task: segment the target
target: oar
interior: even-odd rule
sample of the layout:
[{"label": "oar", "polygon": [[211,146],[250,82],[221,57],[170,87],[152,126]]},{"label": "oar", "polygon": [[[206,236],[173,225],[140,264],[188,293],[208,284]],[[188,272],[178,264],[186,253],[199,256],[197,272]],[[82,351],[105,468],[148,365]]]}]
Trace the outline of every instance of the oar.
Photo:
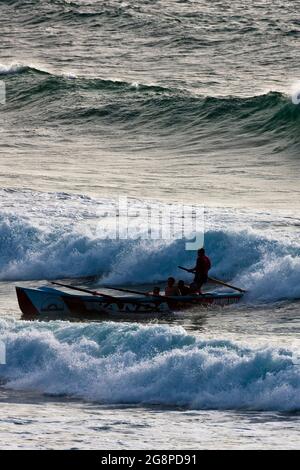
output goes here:
[{"label": "oar", "polygon": [[103,286],[104,288],[116,291],[118,291],[140,295],[150,296],[150,294],[146,292],[134,290],[127,289],[123,288],[119,288],[108,286]]},{"label": "oar", "polygon": [[87,293],[94,295],[101,296],[105,298],[108,298],[112,300],[118,300],[117,298],[110,295],[95,291],[90,290],[88,289],[76,287],[58,282],[51,281],[51,284],[57,285],[63,287],[69,288],[70,289]]},{"label": "oar", "polygon": [[216,279],[217,278],[208,277],[208,281],[209,280],[217,284],[219,284],[230,288],[234,290],[238,291],[242,293],[246,293],[247,291],[244,289],[239,288],[235,286],[228,284],[223,281]]},{"label": "oar", "polygon": [[[230,288],[234,290],[236,290],[243,293],[246,293],[247,291],[243,289],[237,287],[226,283],[223,281],[210,277],[208,277],[208,281],[209,280],[217,284],[219,284]],[[181,266],[179,266],[177,267],[185,271],[190,272],[196,272],[194,271],[195,270],[191,271],[188,269]]]},{"label": "oar", "polygon": [[[121,303],[124,302],[120,298],[106,294],[105,294],[101,292],[91,290],[83,288],[76,287],[65,284],[58,282],[51,281],[51,284],[57,285],[63,287],[91,294],[96,296],[100,296],[109,300],[117,303]],[[143,303],[143,301],[134,300],[130,302],[134,303],[133,304],[139,305]]]},{"label": "oar", "polygon": [[[118,291],[140,295],[148,296],[157,298],[161,300],[178,301],[172,297],[163,295],[164,296],[158,295],[156,295],[141,291],[132,290],[128,289],[112,287],[108,286],[103,286],[104,288],[113,290]],[[181,297],[179,296],[178,296],[179,298]]]}]

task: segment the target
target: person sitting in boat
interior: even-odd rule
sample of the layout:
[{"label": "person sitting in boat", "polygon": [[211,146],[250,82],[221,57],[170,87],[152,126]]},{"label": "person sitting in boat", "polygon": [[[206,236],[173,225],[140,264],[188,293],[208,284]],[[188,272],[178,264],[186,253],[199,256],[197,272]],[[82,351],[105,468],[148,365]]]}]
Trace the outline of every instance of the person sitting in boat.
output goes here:
[{"label": "person sitting in boat", "polygon": [[185,284],[183,280],[179,280],[177,285],[180,292],[180,295],[185,296],[185,295],[189,295],[190,291],[190,287]]},{"label": "person sitting in boat", "polygon": [[204,247],[198,250],[198,254],[196,264],[197,265],[193,268],[189,269],[189,272],[195,272],[194,282],[198,287],[199,293],[201,293],[201,288],[203,284],[207,282],[208,278],[208,273],[211,267],[211,262],[208,256],[206,256]]},{"label": "person sitting in boat", "polygon": [[165,295],[168,296],[179,296],[180,294],[180,292],[178,288],[175,284],[176,281],[175,280],[173,277],[169,277],[167,281],[167,285],[165,289]]},{"label": "person sitting in boat", "polygon": [[159,286],[155,286],[153,289],[153,291],[149,293],[149,295],[158,296],[162,295],[160,293],[160,288]]}]

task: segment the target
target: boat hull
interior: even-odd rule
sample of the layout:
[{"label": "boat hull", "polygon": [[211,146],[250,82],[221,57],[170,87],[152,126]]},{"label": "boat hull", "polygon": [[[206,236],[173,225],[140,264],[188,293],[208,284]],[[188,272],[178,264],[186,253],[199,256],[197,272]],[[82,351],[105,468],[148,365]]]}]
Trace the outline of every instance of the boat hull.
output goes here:
[{"label": "boat hull", "polygon": [[25,317],[36,318],[43,316],[64,318],[68,318],[74,316],[89,317],[131,315],[137,316],[144,314],[159,314],[163,315],[170,312],[183,310],[195,306],[227,305],[238,302],[241,298],[243,294],[227,293],[208,293],[203,295],[178,297],[168,298],[168,299],[152,297],[140,297],[125,296],[109,299],[95,295],[75,295],[47,287],[43,287],[35,289],[19,287],[16,287],[17,296],[20,309]]}]

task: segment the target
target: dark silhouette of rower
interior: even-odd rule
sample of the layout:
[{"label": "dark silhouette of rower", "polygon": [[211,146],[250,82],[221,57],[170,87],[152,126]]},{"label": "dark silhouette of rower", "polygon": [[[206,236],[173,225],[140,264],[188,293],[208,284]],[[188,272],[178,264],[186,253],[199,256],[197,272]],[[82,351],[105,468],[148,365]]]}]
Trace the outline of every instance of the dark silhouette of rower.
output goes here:
[{"label": "dark silhouette of rower", "polygon": [[158,296],[162,295],[161,294],[160,292],[160,288],[159,286],[155,286],[153,289],[153,291],[149,293],[149,295]]},{"label": "dark silhouette of rower", "polygon": [[167,281],[167,285],[165,289],[165,295],[168,296],[176,296],[180,295],[180,292],[178,288],[175,283],[176,282],[174,278],[173,277],[169,277]]},{"label": "dark silhouette of rower", "polygon": [[183,280],[179,280],[177,285],[180,293],[182,296],[189,295],[190,293],[190,287],[185,284]]}]

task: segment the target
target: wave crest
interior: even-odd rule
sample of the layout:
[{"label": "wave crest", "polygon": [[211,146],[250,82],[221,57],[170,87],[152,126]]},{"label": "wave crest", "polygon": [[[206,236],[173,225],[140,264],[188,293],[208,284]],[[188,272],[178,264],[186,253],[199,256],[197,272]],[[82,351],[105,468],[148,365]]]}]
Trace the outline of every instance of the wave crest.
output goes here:
[{"label": "wave crest", "polygon": [[6,76],[13,75],[20,75],[28,72],[32,72],[34,74],[46,74],[50,74],[50,72],[48,72],[40,68],[28,65],[19,63],[13,63],[9,65],[6,65],[0,64],[0,75]]},{"label": "wave crest", "polygon": [[[85,132],[94,132],[93,127],[104,129],[113,126],[127,135],[132,133],[154,132],[156,140],[168,136],[175,137],[176,149],[180,151],[182,146],[190,151],[202,151],[211,147],[213,141],[214,150],[223,149],[229,146],[231,151],[243,147],[243,142],[258,152],[267,146],[268,152],[278,153],[289,150],[297,156],[299,152],[299,140],[300,106],[293,103],[290,97],[278,92],[270,92],[263,95],[248,97],[213,97],[196,95],[181,89],[167,88],[154,84],[144,84],[111,79],[77,77],[72,73],[63,76],[24,65],[14,65],[0,68],[0,74],[19,75],[17,82],[8,83],[8,90],[13,98],[7,102],[8,109],[17,105],[20,116],[30,108],[31,120],[60,122],[60,125],[79,125],[85,128]],[[27,72],[28,79],[22,79]],[[60,106],[62,99],[66,106]],[[14,94],[14,86],[18,92]]]}]

